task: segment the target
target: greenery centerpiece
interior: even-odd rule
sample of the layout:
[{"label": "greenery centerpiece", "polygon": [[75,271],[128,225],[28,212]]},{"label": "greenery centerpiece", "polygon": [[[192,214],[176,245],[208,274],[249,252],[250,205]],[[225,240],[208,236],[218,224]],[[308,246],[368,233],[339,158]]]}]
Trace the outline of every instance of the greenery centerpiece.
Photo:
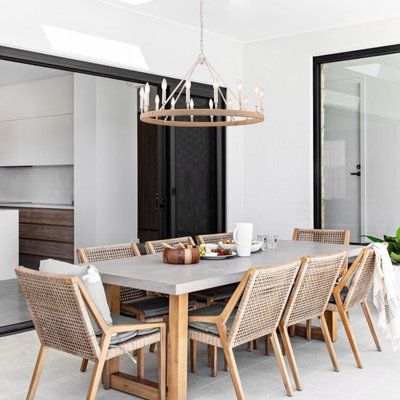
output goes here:
[{"label": "greenery centerpiece", "polygon": [[400,262],[400,228],[398,228],[396,232],[396,236],[392,236],[384,235],[384,239],[374,237],[374,236],[365,235],[370,241],[374,242],[381,243],[385,242],[388,243],[388,251],[391,258],[394,263],[399,264]]}]

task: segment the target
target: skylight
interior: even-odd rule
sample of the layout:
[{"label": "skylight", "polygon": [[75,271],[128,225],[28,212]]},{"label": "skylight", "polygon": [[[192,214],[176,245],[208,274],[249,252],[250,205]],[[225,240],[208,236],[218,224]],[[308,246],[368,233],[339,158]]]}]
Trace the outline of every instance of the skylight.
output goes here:
[{"label": "skylight", "polygon": [[48,25],[42,25],[42,28],[53,49],[66,55],[75,57],[77,56],[82,58],[109,64],[143,70],[148,70],[148,66],[145,60],[142,52],[139,46],[127,43],[96,36],[76,31],[71,30]]}]

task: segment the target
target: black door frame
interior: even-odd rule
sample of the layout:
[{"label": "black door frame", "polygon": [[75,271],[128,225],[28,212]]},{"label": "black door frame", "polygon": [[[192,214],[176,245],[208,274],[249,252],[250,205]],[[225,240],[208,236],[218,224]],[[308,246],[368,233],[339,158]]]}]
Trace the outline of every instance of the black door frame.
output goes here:
[{"label": "black door frame", "polygon": [[[148,83],[155,86],[160,90],[162,81],[164,77],[154,74],[84,61],[31,51],[8,47],[4,46],[0,46],[0,60],[8,61],[73,72],[113,79],[133,82],[143,84]],[[225,144],[226,138],[226,129],[223,127],[217,131],[219,145],[217,151],[218,167],[217,171],[218,175],[218,226],[222,232],[226,230],[226,148]],[[196,82],[192,82],[191,90],[193,94],[197,93],[213,97],[213,86]],[[12,326],[12,332],[20,331],[31,327],[30,323],[16,324]],[[163,141],[168,142],[170,131],[169,127],[160,127],[160,133],[163,137]],[[167,90],[177,85],[180,81],[171,77],[166,77],[169,87]],[[169,169],[167,160],[163,158],[162,162],[166,164],[163,172]],[[167,233],[169,229],[168,225],[161,228]],[[169,218],[165,218],[165,224],[171,223]],[[0,329],[0,335],[5,332]],[[168,178],[165,185],[169,185]],[[8,329],[6,333],[12,333]],[[166,142],[165,147],[169,147]],[[165,190],[169,190],[168,186]]]},{"label": "black door frame", "polygon": [[313,189],[314,228],[319,229],[322,227],[322,216],[321,203],[322,199],[321,184],[321,169],[322,167],[321,152],[321,69],[323,64],[341,61],[379,56],[400,53],[400,44],[392,45],[358,50],[313,57],[313,163],[314,167],[313,176]]}]

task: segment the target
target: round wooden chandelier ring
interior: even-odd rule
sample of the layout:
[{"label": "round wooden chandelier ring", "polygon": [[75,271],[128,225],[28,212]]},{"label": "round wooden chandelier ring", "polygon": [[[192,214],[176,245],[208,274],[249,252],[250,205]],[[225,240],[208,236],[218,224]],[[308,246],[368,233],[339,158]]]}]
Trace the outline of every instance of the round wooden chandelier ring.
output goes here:
[{"label": "round wooden chandelier ring", "polygon": [[[264,120],[264,115],[258,112],[254,112],[241,110],[225,109],[163,109],[156,111],[150,111],[141,113],[140,120],[147,123],[166,126],[189,127],[212,127],[229,126],[246,125],[259,123]],[[181,117],[184,116],[232,117],[241,118],[245,118],[240,120],[212,121],[206,121],[202,122],[198,121],[179,121],[167,119],[164,117]]]}]

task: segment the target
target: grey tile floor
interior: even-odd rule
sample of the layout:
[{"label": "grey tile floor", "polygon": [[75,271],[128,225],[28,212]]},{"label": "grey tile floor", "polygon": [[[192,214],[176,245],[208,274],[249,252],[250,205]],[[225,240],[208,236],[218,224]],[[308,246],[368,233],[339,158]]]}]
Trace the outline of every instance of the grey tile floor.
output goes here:
[{"label": "grey tile floor", "polygon": [[[392,400],[400,398],[400,351],[393,352],[389,343],[380,335],[383,349],[381,353],[377,352],[361,312],[355,310],[351,315],[351,321],[364,365],[364,369],[357,369],[346,338],[341,326],[338,340],[335,345],[340,364],[341,371],[337,373],[333,372],[324,342],[313,340],[308,342],[301,338],[293,338],[293,345],[303,382],[304,391],[295,393],[293,398],[311,400]],[[35,332],[31,331],[15,335],[0,338],[0,399],[24,399],[39,346]],[[85,374],[79,373],[80,359],[54,351],[50,351],[38,390],[36,400],[61,400],[84,399],[90,376],[91,366]],[[273,356],[263,356],[263,346],[261,348],[249,354],[244,347],[238,348],[235,352],[244,389],[247,400],[287,399]],[[205,350],[200,346],[199,351],[198,373],[189,375],[189,399],[202,400],[226,400],[235,398],[228,372],[221,371],[216,378],[210,377],[206,365]],[[134,398],[113,390],[105,391],[100,387],[97,399],[102,400],[126,400]],[[155,354],[146,353],[146,373],[148,378],[155,379],[156,373]],[[134,372],[135,367],[126,356],[122,362],[122,370]]]}]

